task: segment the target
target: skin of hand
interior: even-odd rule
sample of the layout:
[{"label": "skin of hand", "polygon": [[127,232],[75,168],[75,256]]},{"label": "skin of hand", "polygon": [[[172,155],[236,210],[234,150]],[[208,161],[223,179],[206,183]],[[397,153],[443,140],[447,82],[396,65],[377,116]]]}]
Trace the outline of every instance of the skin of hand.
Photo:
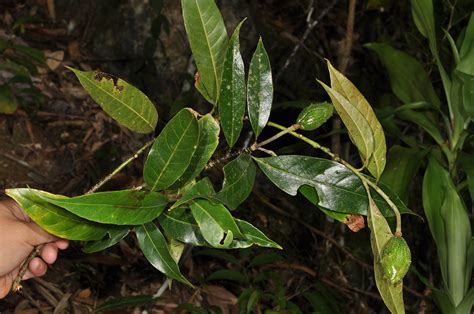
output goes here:
[{"label": "skin of hand", "polygon": [[39,245],[44,244],[39,256],[34,258],[29,264],[28,269],[23,279],[27,279],[41,276],[45,274],[49,265],[53,264],[57,258],[59,249],[63,250],[67,248],[69,243],[67,240],[60,239],[50,234],[31,221],[30,219],[19,205],[12,200],[0,201],[0,299],[4,298],[10,291],[12,284],[20,270],[21,264],[25,261],[32,251],[34,247]]}]

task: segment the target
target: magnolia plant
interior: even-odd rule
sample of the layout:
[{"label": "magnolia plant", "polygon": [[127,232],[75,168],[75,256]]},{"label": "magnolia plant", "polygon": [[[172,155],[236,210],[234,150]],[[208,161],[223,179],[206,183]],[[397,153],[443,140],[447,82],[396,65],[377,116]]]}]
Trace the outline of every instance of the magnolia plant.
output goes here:
[{"label": "magnolia plant", "polygon": [[[198,72],[195,87],[212,106],[210,112],[197,112],[191,108],[183,108],[164,127],[156,138],[146,144],[85,195],[68,197],[28,188],[6,190],[7,194],[20,203],[33,220],[50,233],[66,239],[86,241],[84,251],[90,253],[109,248],[131,233],[135,234],[143,254],[153,266],[170,278],[191,285],[181,272],[178,263],[185,245],[211,247],[221,249],[238,249],[255,245],[280,249],[281,247],[250,223],[233,217],[233,213],[250,195],[258,169],[284,193],[295,195],[299,192],[327,215],[344,223],[355,215],[367,215],[371,235],[375,280],[383,300],[392,313],[404,313],[402,282],[410,263],[410,251],[402,237],[401,214],[411,212],[394,192],[378,181],[386,166],[386,145],[384,132],[371,106],[355,86],[328,62],[330,84],[319,82],[328,93],[332,103],[313,104],[303,110],[295,123],[285,126],[269,121],[273,99],[273,87],[271,66],[263,41],[259,40],[246,74],[239,46],[240,22],[229,39],[221,14],[213,0],[182,0],[184,23]],[[117,122],[134,132],[146,134],[155,130],[159,118],[154,104],[139,90],[121,79],[102,72],[86,72],[70,68],[94,100]],[[334,111],[339,115],[360,155],[363,167],[357,168],[298,131],[317,129],[332,116]],[[143,186],[119,191],[95,192],[109,179],[145,151],[148,155],[143,168]],[[286,134],[290,135],[327,154],[330,159],[298,155],[277,155],[265,146]],[[227,156],[222,185],[217,191],[204,171],[217,163],[213,156],[217,148],[224,140],[230,152]],[[236,147],[245,123],[249,122],[254,134],[254,141],[250,147]],[[264,127],[281,130],[269,139],[260,140]],[[386,217],[395,217],[396,227],[393,231],[387,222]]]}]

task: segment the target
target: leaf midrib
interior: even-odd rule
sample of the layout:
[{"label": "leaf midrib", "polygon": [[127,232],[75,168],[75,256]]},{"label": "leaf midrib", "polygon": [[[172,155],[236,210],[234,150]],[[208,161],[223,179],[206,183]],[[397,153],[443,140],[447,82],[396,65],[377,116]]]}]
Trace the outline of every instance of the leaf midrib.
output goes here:
[{"label": "leaf midrib", "polygon": [[[157,177],[153,186],[151,190],[154,191],[161,178],[165,172],[165,171],[168,167],[169,164],[174,157],[185,135],[191,126],[193,121],[191,116],[191,119],[188,124],[178,141],[174,148],[171,152],[171,154],[165,163],[162,169],[162,170]],[[167,137],[163,140],[167,141]],[[185,169],[183,173],[187,170]],[[176,182],[179,178],[175,180]]]},{"label": "leaf midrib", "polygon": [[134,109],[122,100],[118,98],[117,97],[106,90],[100,85],[96,84],[94,84],[95,82],[88,77],[83,73],[81,72],[76,72],[78,73],[90,83],[94,86],[96,86],[105,93],[112,98],[118,102],[122,104],[132,112],[138,117],[141,119],[152,129],[154,128],[152,124],[146,119],[142,116]]},{"label": "leaf midrib", "polygon": [[[142,225],[147,237],[152,244],[153,247],[159,256],[163,256],[162,255],[160,251],[153,240],[153,239],[147,228],[147,226],[146,224]],[[171,271],[176,278],[182,278],[182,276],[181,275],[176,273],[175,271],[166,260],[167,259],[161,258],[159,259],[165,264],[169,271]]]},{"label": "leaf midrib", "polygon": [[213,92],[217,95],[211,95],[211,97],[213,97],[217,98],[218,88],[218,76],[217,71],[216,62],[214,59],[214,55],[213,55],[208,35],[207,30],[204,23],[202,14],[201,9],[199,6],[198,1],[195,0],[196,7],[198,12],[199,12],[199,20],[201,23],[204,33],[211,60],[214,75],[215,83],[213,87],[215,88],[215,92]]}]

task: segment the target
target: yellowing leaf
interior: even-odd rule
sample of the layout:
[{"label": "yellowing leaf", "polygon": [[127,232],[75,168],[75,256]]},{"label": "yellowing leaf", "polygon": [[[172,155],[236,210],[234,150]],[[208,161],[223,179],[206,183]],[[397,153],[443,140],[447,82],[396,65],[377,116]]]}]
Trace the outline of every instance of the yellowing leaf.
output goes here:
[{"label": "yellowing leaf", "polygon": [[[355,134],[352,133],[355,132],[358,138],[363,137],[363,142],[354,143],[357,147],[365,164],[367,164],[367,168],[372,175],[378,180],[385,167],[386,161],[386,145],[384,133],[382,127],[369,103],[356,87],[341,73],[338,71],[328,62],[328,67],[331,79],[331,87],[334,95],[334,90],[348,102],[341,101],[338,96],[338,99],[341,106],[335,106],[336,110],[348,129],[350,135],[354,140]],[[358,125],[363,124],[365,128],[354,128],[354,123]],[[349,110],[350,106],[354,108],[361,114],[354,114],[354,109]],[[370,132],[365,129],[367,123],[369,127]],[[347,119],[349,124],[351,128],[346,124]],[[351,115],[349,120],[347,115]],[[364,119],[366,123],[362,122]]]},{"label": "yellowing leaf", "polygon": [[374,272],[376,284],[382,298],[385,304],[391,313],[397,313],[395,314],[405,313],[403,297],[403,284],[401,281],[398,285],[393,285],[384,278],[381,260],[382,251],[385,245],[393,235],[387,222],[371,197],[369,195],[368,223],[371,233],[370,237],[372,249],[374,257]]}]

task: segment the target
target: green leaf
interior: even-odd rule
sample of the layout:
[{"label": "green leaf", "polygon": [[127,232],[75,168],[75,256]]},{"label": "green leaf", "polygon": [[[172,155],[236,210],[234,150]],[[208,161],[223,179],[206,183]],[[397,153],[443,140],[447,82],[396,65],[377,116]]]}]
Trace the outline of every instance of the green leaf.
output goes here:
[{"label": "green leaf", "polygon": [[158,115],[154,105],[145,94],[138,89],[121,79],[118,79],[102,72],[89,71],[87,72],[67,67],[76,74],[81,84],[95,101],[103,108],[105,112],[124,126],[137,133],[149,133],[154,131],[158,120]]},{"label": "green leaf", "polygon": [[388,156],[387,165],[380,181],[384,183],[388,186],[406,203],[408,202],[408,192],[412,182],[418,171],[421,164],[422,154],[417,149],[404,147],[395,145],[389,150]]},{"label": "green leaf", "polygon": [[263,293],[262,291],[254,288],[248,288],[243,291],[239,296],[238,301],[239,313],[244,314],[254,313],[254,308],[259,301]]},{"label": "green leaf", "polygon": [[438,145],[443,146],[445,142],[443,136],[440,132],[440,128],[438,127],[436,123],[428,114],[411,110],[406,110],[397,112],[397,117],[404,120],[409,121],[419,126],[425,130],[435,141]]},{"label": "green leaf", "polygon": [[447,277],[447,262],[446,233],[445,227],[442,219],[441,210],[445,196],[445,180],[449,181],[450,179],[445,170],[435,159],[434,156],[431,156],[424,177],[423,181],[422,196],[424,212],[432,235],[437,247],[439,261],[442,275],[445,281]]},{"label": "green leaf", "polygon": [[126,307],[137,306],[141,306],[154,301],[156,298],[151,295],[139,295],[137,296],[121,297],[110,300],[99,305],[92,313],[98,313],[106,311],[115,310]]},{"label": "green leaf", "polygon": [[470,283],[472,279],[472,256],[469,251],[472,240],[472,233],[468,215],[466,211],[462,200],[452,182],[444,182],[444,187],[446,190],[445,198],[440,210],[445,227],[447,258],[446,262],[447,272],[447,279],[445,282],[451,298],[455,306],[459,305],[463,299],[469,288]]},{"label": "green leaf", "polygon": [[468,291],[468,292],[464,297],[464,298],[460,304],[456,307],[456,312],[459,313],[471,313],[474,302],[474,287]]},{"label": "green leaf", "polygon": [[301,194],[320,210],[327,215],[336,220],[344,223],[347,222],[351,214],[338,212],[329,210],[322,207],[318,205],[319,203],[319,198],[317,192],[317,191],[314,187],[307,185],[302,185],[298,190]]},{"label": "green leaf", "polygon": [[466,174],[468,186],[469,193],[471,198],[471,200],[473,207],[473,213],[474,211],[474,155],[462,152],[459,156],[459,160],[463,169]]},{"label": "green leaf", "polygon": [[414,22],[418,30],[424,37],[428,38],[430,43],[430,47],[434,55],[437,54],[436,43],[436,33],[434,17],[433,3],[432,0],[411,0],[411,8]]},{"label": "green leaf", "polygon": [[256,173],[256,167],[251,157],[246,154],[242,154],[238,157],[230,162],[223,168],[225,177],[222,189],[216,196],[216,197],[228,206],[232,210],[236,209],[239,205],[245,201],[252,191]]},{"label": "green leaf", "polygon": [[228,209],[221,204],[214,204],[207,200],[202,199],[193,201],[190,206],[192,214],[198,224],[204,238],[208,243],[215,247],[221,248],[224,247],[228,247],[232,241],[234,236],[238,238],[245,239],[238,227]]},{"label": "green leaf", "polygon": [[267,253],[262,253],[254,257],[250,262],[248,266],[250,268],[273,263],[278,262],[284,261],[286,259],[283,256],[277,253],[273,252],[269,252]]},{"label": "green leaf", "polygon": [[206,278],[206,281],[221,280],[227,280],[236,282],[242,284],[244,284],[248,282],[248,278],[243,274],[239,271],[235,270],[222,269],[215,272],[210,275]]},{"label": "green leaf", "polygon": [[464,37],[459,53],[460,63],[456,66],[456,70],[466,75],[470,76],[474,76],[474,13],[471,13],[471,18],[470,16],[469,22],[466,28]]},{"label": "green leaf", "polygon": [[334,68],[328,60],[328,67],[331,79],[331,88],[328,88],[325,84],[321,83],[328,93],[333,101],[333,104],[341,119],[348,130],[351,139],[358,149],[364,164],[372,175],[378,180],[383,172],[386,162],[386,145],[384,133],[382,127],[369,103],[356,87],[341,73]]},{"label": "green leaf", "polygon": [[222,81],[219,104],[219,114],[223,131],[230,148],[232,148],[238,139],[243,127],[243,120],[245,113],[246,97],[245,70],[243,60],[240,52],[239,37],[239,32],[244,20],[238,24],[231,38],[228,46],[224,63],[224,68],[222,77]]},{"label": "green leaf", "polygon": [[207,176],[205,178],[187,187],[181,191],[182,195],[178,201],[177,201],[171,206],[170,211],[184,204],[188,203],[192,200],[199,198],[206,198],[208,197],[213,199],[215,192],[211,182]]},{"label": "green leaf", "polygon": [[126,227],[119,229],[114,229],[109,231],[107,237],[103,239],[86,243],[82,250],[86,253],[93,253],[97,252],[102,251],[113,246],[123,239],[128,235],[130,231],[130,227]]},{"label": "green leaf", "polygon": [[223,261],[237,265],[240,265],[240,260],[237,258],[232,254],[227,251],[223,250],[209,249],[203,249],[205,250],[201,250],[196,253],[197,256],[207,256],[217,258]]},{"label": "green leaf", "polygon": [[420,62],[411,56],[404,52],[393,48],[387,44],[379,43],[372,43],[363,45],[376,53],[389,74],[392,91],[403,103],[409,103],[421,101],[429,102],[438,108],[440,107],[440,101],[434,90],[428,75]]},{"label": "green leaf", "polygon": [[245,238],[253,244],[263,247],[282,249],[280,245],[270,239],[261,231],[251,224],[243,220],[235,219],[238,227],[243,234]]},{"label": "green leaf", "polygon": [[[264,158],[254,158],[260,168],[271,181],[278,187],[285,192],[291,195],[296,195],[299,188],[304,185],[308,185],[316,189],[319,201],[318,205],[329,210],[342,213],[367,215],[368,199],[365,189],[360,180],[354,173],[342,165],[336,162],[324,159],[306,156],[290,155]],[[379,184],[380,188],[389,196],[402,213],[410,213],[410,211],[397,196],[382,184]],[[393,212],[385,201],[378,194],[374,194],[374,199],[377,205],[385,216],[389,217],[393,216]]]},{"label": "green leaf", "polygon": [[423,205],[425,213],[431,232],[436,244],[442,276],[449,295],[455,306],[459,304],[468,289],[471,278],[472,264],[472,255],[469,248],[472,244],[472,234],[468,216],[461,199],[447,170],[439,163],[433,154],[430,158],[423,182]]},{"label": "green leaf", "polygon": [[405,313],[403,298],[403,284],[401,281],[398,285],[393,285],[384,278],[381,260],[382,251],[385,245],[393,235],[387,222],[371,197],[369,195],[369,205],[368,224],[371,231],[370,237],[372,249],[374,256],[374,274],[377,287],[385,304],[391,313]]},{"label": "green leaf", "polygon": [[144,255],[153,266],[170,278],[175,279],[192,287],[192,285],[181,273],[178,265],[172,256],[166,240],[160,230],[156,227],[154,223],[147,223],[136,228],[136,234],[141,249]]},{"label": "green leaf", "polygon": [[190,164],[193,155],[199,140],[199,129],[197,120],[192,112],[187,109],[183,109],[176,114],[174,118],[169,121],[155,141],[150,151],[144,166],[144,179],[146,183],[152,191],[165,189],[171,186],[177,180],[181,177]]},{"label": "green leaf", "polygon": [[82,218],[95,222],[104,224],[123,225],[140,225],[151,221],[159,216],[165,208],[168,202],[167,198],[159,193],[154,192],[129,190],[93,193],[71,198],[65,196],[53,194],[41,191],[32,190],[38,196],[47,202],[51,203],[64,209]]},{"label": "green leaf", "polygon": [[220,130],[218,122],[213,118],[211,114],[207,114],[198,121],[199,133],[199,140],[195,151],[189,163],[189,165],[181,177],[173,184],[173,188],[177,188],[194,179],[200,174],[215,151],[219,142],[219,134]]},{"label": "green leaf", "polygon": [[247,101],[249,118],[256,137],[258,137],[262,130],[266,125],[270,116],[273,98],[273,85],[271,67],[269,58],[265,49],[261,38],[260,38],[256,49],[252,57],[249,69],[247,88]]},{"label": "green leaf", "polygon": [[211,103],[216,104],[219,97],[219,92],[222,75],[222,71],[228,40],[226,29],[222,17],[214,0],[182,0],[181,2],[183,13],[184,24],[193,55],[196,63],[200,79],[199,80],[198,88],[205,98],[207,98]]},{"label": "green leaf", "polygon": [[25,211],[31,219],[45,230],[52,234],[65,239],[86,241],[102,239],[110,229],[116,228],[113,226],[104,225],[91,222],[81,218],[59,207],[45,201],[36,194],[37,190],[25,188],[21,189],[9,189],[4,192],[14,199]]},{"label": "green leaf", "polygon": [[197,246],[207,246],[207,245],[197,224],[191,215],[186,209],[182,208],[176,208],[168,213],[162,214],[158,219],[160,224],[168,238],[174,239],[180,241],[184,243],[191,244]]},{"label": "green leaf", "polygon": [[6,85],[0,85],[0,114],[11,114],[15,112],[17,108],[17,104],[13,95],[12,91],[10,87]]}]

